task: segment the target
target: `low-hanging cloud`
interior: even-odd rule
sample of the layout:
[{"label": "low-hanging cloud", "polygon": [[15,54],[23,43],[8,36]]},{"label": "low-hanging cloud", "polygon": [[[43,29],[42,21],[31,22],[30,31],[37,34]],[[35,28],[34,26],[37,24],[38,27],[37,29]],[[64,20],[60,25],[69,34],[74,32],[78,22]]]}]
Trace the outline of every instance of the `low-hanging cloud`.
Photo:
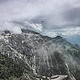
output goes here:
[{"label": "low-hanging cloud", "polygon": [[[67,32],[63,29],[65,28],[68,29],[71,25],[71,30],[74,26],[74,29],[77,25],[79,27],[80,16],[79,12],[80,14],[80,1],[78,0],[50,0],[52,1],[48,0],[12,0],[14,1],[10,0],[0,0],[0,30],[6,30],[4,29],[12,30],[14,33],[14,27],[16,28],[17,25],[17,29],[15,30],[22,28],[31,28],[35,30],[40,31],[42,33],[50,36],[52,33],[52,31],[54,36],[58,34],[65,34],[60,32],[62,31],[63,32]],[[56,32],[56,29],[60,29],[58,30]]]}]

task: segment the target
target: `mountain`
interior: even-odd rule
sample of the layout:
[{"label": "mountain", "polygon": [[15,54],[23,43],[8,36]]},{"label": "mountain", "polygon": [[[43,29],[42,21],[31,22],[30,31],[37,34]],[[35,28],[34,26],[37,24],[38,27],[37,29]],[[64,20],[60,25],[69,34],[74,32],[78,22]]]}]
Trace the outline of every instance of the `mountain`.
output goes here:
[{"label": "mountain", "polygon": [[[22,29],[22,33],[20,34],[15,34],[7,30],[0,32],[0,55],[3,56],[2,60],[0,60],[0,67],[1,70],[0,75],[4,76],[3,71],[5,74],[5,70],[7,73],[8,71],[8,75],[4,74],[7,77],[0,77],[0,79],[5,79],[10,80],[8,79],[15,80],[39,80],[39,78],[43,80],[50,80],[50,79],[47,79],[48,78],[52,78],[52,76],[58,75],[60,75],[55,78],[61,77],[59,76],[63,75],[67,75],[68,76],[67,80],[79,80],[80,78],[80,53],[79,49],[70,43],[68,42],[63,38],[59,36],[55,37],[56,38],[51,38],[47,36],[43,36],[40,34],[36,32],[29,30]],[[6,62],[2,64],[1,61],[2,61]],[[3,65],[4,67],[3,69],[1,68]],[[62,78],[59,80],[63,80]],[[7,69],[5,69],[6,66]],[[12,75],[8,76],[10,74]],[[51,80],[53,80],[55,79],[51,79]],[[14,74],[16,73],[17,75]],[[17,74],[20,73],[22,74]],[[56,80],[58,80],[57,78]],[[19,68],[16,68],[17,67]]]},{"label": "mountain", "polygon": [[75,47],[79,50],[80,50],[80,45],[78,44],[74,44]]},{"label": "mountain", "polygon": [[80,46],[80,35],[76,34],[74,35],[69,35],[63,36],[66,40],[73,44],[79,44]]}]

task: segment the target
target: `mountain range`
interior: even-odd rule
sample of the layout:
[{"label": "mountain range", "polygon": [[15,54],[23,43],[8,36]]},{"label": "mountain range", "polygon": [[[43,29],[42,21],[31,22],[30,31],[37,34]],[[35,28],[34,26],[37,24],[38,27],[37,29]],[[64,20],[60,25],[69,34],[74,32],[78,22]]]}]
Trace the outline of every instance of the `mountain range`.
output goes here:
[{"label": "mountain range", "polygon": [[[74,45],[67,41],[63,38],[60,36],[56,36],[58,37],[53,38],[46,36],[44,36],[38,33],[31,30],[28,30],[22,29],[22,33],[20,34],[15,34],[7,30],[0,32],[0,80],[42,80],[64,80],[62,79],[57,79],[57,78],[62,75],[66,75],[68,76],[66,80],[79,80],[80,78],[80,48],[78,46]],[[56,78],[56,79],[51,79],[52,76],[56,76],[54,75],[59,75]],[[49,77],[50,79],[47,78]]]}]

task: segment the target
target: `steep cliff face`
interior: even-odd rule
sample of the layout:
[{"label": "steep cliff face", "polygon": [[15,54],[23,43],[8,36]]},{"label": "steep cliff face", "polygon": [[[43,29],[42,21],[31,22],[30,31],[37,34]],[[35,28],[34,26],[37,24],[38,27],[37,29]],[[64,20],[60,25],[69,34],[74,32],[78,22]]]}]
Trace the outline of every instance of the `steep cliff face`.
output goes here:
[{"label": "steep cliff face", "polygon": [[[15,34],[8,32],[10,31],[5,31],[0,33],[0,50],[1,54],[5,55],[10,58],[13,59],[14,63],[15,61],[16,63],[21,65],[24,69],[24,73],[28,72],[26,71],[30,72],[30,74],[38,76],[44,76],[61,75],[69,75],[69,80],[78,80],[80,79],[79,75],[80,77],[80,53],[78,49],[74,46],[61,37],[59,36],[58,36],[54,38],[52,38],[45,36],[40,35],[40,34],[33,31],[27,30],[22,29],[22,34]],[[35,78],[34,80],[36,80]]]}]

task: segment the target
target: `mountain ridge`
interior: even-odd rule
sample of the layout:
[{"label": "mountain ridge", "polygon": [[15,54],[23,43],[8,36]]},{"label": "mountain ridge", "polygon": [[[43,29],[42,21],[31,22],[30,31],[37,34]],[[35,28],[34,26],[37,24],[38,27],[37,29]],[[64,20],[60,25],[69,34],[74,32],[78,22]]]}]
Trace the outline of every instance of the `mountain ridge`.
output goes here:
[{"label": "mountain ridge", "polygon": [[[63,38],[59,36],[55,37],[56,38],[51,38],[46,36],[42,36],[42,35],[36,32],[29,30],[23,30],[21,34],[16,34],[12,33],[7,30],[5,31],[3,31],[0,35],[0,47],[1,45],[0,50],[1,54],[6,55],[11,58],[16,62],[23,66],[24,69],[30,71],[30,73],[32,73],[36,75],[48,76],[55,75],[69,75],[69,79],[67,80],[73,80],[74,77],[75,79],[76,80],[80,79],[79,76],[80,72],[78,71],[80,70],[79,67],[80,61],[79,63],[80,54],[79,50],[74,46],[70,43],[68,42]],[[75,75],[77,72],[78,74],[75,77]]]}]

